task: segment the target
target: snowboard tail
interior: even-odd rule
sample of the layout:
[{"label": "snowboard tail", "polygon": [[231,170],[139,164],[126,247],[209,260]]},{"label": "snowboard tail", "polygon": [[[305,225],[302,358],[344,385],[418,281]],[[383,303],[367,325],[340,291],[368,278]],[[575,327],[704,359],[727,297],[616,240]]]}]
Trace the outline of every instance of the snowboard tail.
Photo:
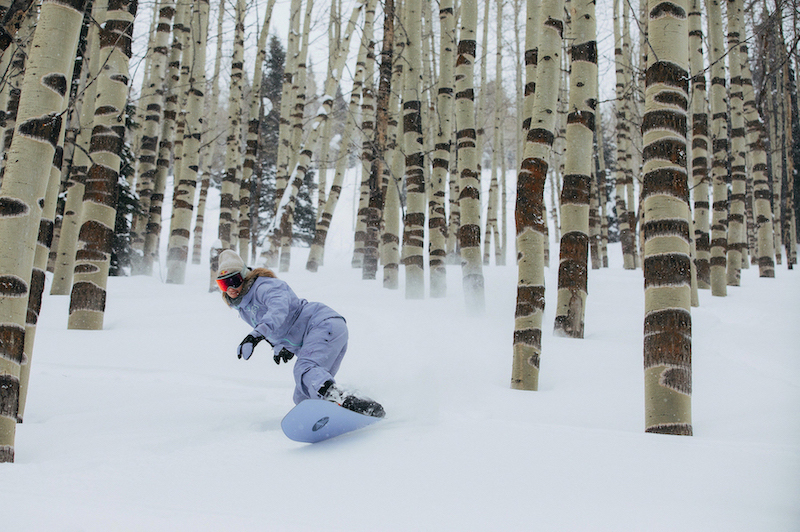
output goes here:
[{"label": "snowboard tail", "polygon": [[320,399],[307,399],[298,404],[288,412],[281,422],[281,427],[287,437],[295,441],[307,443],[314,443],[325,440],[366,427],[377,422],[382,418],[365,415],[347,409],[333,402]]}]

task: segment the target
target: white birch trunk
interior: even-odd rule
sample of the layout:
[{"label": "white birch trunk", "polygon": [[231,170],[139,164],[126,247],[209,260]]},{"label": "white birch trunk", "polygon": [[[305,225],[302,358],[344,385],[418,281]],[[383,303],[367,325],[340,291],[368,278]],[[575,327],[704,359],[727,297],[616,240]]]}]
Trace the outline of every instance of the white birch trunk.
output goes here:
[{"label": "white birch trunk", "polygon": [[430,291],[431,297],[444,297],[447,291],[446,276],[446,256],[447,222],[445,207],[445,197],[451,153],[453,126],[453,86],[455,55],[455,26],[453,0],[446,0],[440,3],[440,75],[438,83],[436,111],[436,131],[435,150],[432,163],[429,230],[429,243]]},{"label": "white birch trunk", "polygon": [[99,46],[99,28],[105,21],[108,0],[96,0],[93,5],[92,15],[97,24],[90,24],[87,36],[87,52],[88,60],[84,66],[88,71],[87,79],[92,82],[86,84],[83,96],[83,101],[79,117],[78,132],[76,143],[78,147],[75,151],[70,171],[64,210],[58,244],[51,290],[51,295],[67,295],[71,292],[78,233],[82,222],[83,202],[86,175],[90,164],[88,154],[94,115],[97,86],[96,80],[101,64]]},{"label": "white birch trunk", "polygon": [[225,163],[226,171],[222,181],[220,201],[220,217],[218,235],[224,249],[235,249],[237,242],[237,220],[240,176],[242,169],[242,164],[240,156],[241,146],[241,123],[243,91],[243,59],[245,11],[246,6],[244,0],[236,0],[234,47],[228,105],[228,128]]},{"label": "white birch trunk", "polygon": [[731,130],[731,185],[730,208],[728,216],[727,277],[727,286],[740,286],[740,278],[744,251],[746,247],[745,230],[745,198],[746,194],[745,127],[743,111],[743,97],[741,83],[741,61],[739,43],[739,20],[741,16],[741,2],[736,0],[728,0],[727,5],[728,35],[728,55],[730,88]]},{"label": "white birch trunk", "polygon": [[706,0],[706,9],[708,21],[710,75],[711,79],[710,102],[710,110],[712,118],[712,144],[713,150],[712,171],[713,205],[711,229],[711,242],[710,275],[712,296],[727,296],[726,267],[728,192],[726,182],[728,177],[727,164],[728,135],[727,118],[727,97],[725,71],[723,56],[725,52],[723,41],[721,0]]},{"label": "white birch trunk", "polygon": [[692,7],[689,17],[690,30],[689,34],[690,46],[690,58],[692,90],[691,104],[692,130],[692,164],[694,211],[694,238],[696,253],[695,265],[697,274],[697,285],[699,289],[710,289],[710,261],[709,188],[710,179],[708,162],[709,128],[705,70],[703,56],[703,38],[701,14],[702,0],[692,0]]},{"label": "white birch trunk", "polygon": [[648,0],[648,26],[652,60],[646,71],[646,101],[642,127],[644,148],[643,185],[643,209],[645,305],[644,328],[645,411],[646,432],[682,435],[692,435],[691,408],[691,257],[688,174],[687,169],[688,66],[688,28],[686,0]]},{"label": "white birch trunk", "polygon": [[403,250],[403,259],[405,267],[406,285],[405,296],[409,299],[422,299],[425,294],[424,265],[424,229],[426,197],[423,163],[424,158],[421,116],[422,73],[421,48],[421,0],[406,0],[404,14],[407,39],[404,53],[407,60],[404,74],[403,113],[404,148],[406,164],[405,172],[407,199],[407,211],[405,219]]},{"label": "white birch trunk", "polygon": [[[192,263],[201,264],[202,242],[204,227],[207,192],[210,185],[210,177],[218,151],[219,144],[216,140],[218,126],[219,90],[219,77],[222,54],[224,10],[225,0],[220,0],[218,7],[216,54],[213,74],[211,80],[211,87],[209,120],[203,134],[203,167],[201,189],[198,201],[195,224]],[[211,287],[216,291],[216,283]],[[211,274],[216,277],[216,270]]]},{"label": "white birch trunk", "polygon": [[[511,385],[514,389],[537,390],[542,346],[542,322],[545,301],[544,268],[544,242],[545,238],[544,215],[545,204],[543,195],[554,134],[558,88],[560,79],[562,42],[564,29],[563,14],[563,2],[559,0],[547,0],[542,2],[538,20],[535,24],[529,19],[526,32],[537,32],[539,36],[536,65],[535,96],[523,159],[517,181],[516,218],[518,279],[515,316]],[[527,79],[529,87],[534,81]]]},{"label": "white birch trunk", "polygon": [[142,212],[133,216],[131,231],[132,248],[135,252],[133,256],[132,274],[143,274],[142,268],[146,229],[157,168],[157,160],[164,101],[163,85],[165,80],[168,57],[168,48],[171,24],[175,13],[174,1],[164,0],[158,12],[158,22],[153,49],[148,82],[142,89],[142,99],[141,106],[144,110],[145,118],[139,145],[136,187]]},{"label": "white birch trunk", "polygon": [[133,23],[138,3],[134,0],[110,0],[105,24],[100,31],[100,52],[103,66],[98,79],[97,98],[95,104],[95,118],[90,145],[91,166],[87,174],[83,210],[83,221],[80,228],[68,322],[68,329],[102,330],[106,300],[106,289],[116,214],[116,204],[121,152],[125,135],[125,106],[127,102]]},{"label": "white birch trunk", "polygon": [[191,20],[191,39],[184,57],[188,54],[191,58],[190,68],[186,123],[184,135],[184,155],[182,159],[181,179],[173,199],[172,221],[167,260],[167,283],[183,284],[189,255],[190,233],[200,158],[201,135],[205,125],[204,94],[206,83],[205,66],[209,8],[208,0],[201,0],[195,4]]},{"label": "white birch trunk", "polygon": [[[62,114],[67,106],[68,92],[83,15],[85,1],[59,2],[45,0],[43,4],[33,41],[20,97],[15,134],[8,155],[8,161],[0,192],[0,240],[3,244],[0,256],[0,387],[0,462],[14,462],[15,428],[19,411],[20,365],[25,362],[24,345],[25,327],[37,236],[53,158],[62,128]],[[53,42],[60,42],[60,47],[48,46]]]},{"label": "white birch trunk", "polygon": [[561,229],[557,308],[555,320],[555,333],[574,338],[583,338],[588,276],[589,228],[589,200],[594,162],[593,155],[597,85],[597,58],[595,4],[593,0],[572,0],[574,40],[570,48],[571,68],[569,95],[569,112],[567,120],[565,164],[563,186],[560,200],[561,208]]}]

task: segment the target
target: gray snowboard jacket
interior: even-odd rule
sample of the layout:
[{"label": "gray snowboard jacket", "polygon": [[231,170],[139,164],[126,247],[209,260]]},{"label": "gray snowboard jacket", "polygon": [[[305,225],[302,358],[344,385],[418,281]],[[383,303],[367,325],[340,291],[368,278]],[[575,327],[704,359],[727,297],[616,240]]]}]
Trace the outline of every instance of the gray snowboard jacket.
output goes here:
[{"label": "gray snowboard jacket", "polygon": [[344,318],[332,309],[324,304],[299,298],[285,281],[270,277],[257,277],[250,288],[236,300],[229,300],[231,306],[237,310],[241,318],[254,329],[253,334],[263,337],[272,344],[276,355],[284,348],[297,355],[294,371],[296,384],[294,399],[296,403],[306,398],[316,398],[319,387],[335,375],[346,351],[348,336]]}]

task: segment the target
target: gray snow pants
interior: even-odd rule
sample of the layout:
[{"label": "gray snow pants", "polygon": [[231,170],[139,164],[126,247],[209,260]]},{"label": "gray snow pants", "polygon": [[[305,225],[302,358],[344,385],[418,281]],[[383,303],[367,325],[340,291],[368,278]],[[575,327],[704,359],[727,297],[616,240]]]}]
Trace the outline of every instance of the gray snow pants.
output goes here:
[{"label": "gray snow pants", "polygon": [[330,317],[322,320],[318,323],[311,323],[303,340],[303,344],[296,353],[296,360],[293,372],[296,385],[293,397],[295,405],[308,398],[320,398],[318,391],[327,380],[332,380],[336,374],[347,349],[348,341],[348,329],[343,317]]}]

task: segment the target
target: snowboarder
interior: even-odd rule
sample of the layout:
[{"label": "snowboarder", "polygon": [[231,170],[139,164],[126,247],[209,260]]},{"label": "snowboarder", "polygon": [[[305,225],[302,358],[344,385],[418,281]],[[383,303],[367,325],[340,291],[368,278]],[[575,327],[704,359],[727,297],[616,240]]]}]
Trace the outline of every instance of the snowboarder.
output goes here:
[{"label": "snowboarder", "polygon": [[226,304],[238,311],[240,317],[254,329],[237,347],[237,354],[240,359],[248,360],[259,342],[265,340],[273,347],[275,364],[285,363],[297,356],[294,368],[295,389],[293,399],[296,405],[305,399],[320,398],[334,402],[350,410],[375,417],[384,417],[384,408],[378,403],[343,389],[333,380],[347,349],[348,331],[344,318],[328,306],[298,298],[287,283],[277,278],[271,270],[264,268],[248,269],[240,256],[228,248],[220,253],[217,281]]}]

